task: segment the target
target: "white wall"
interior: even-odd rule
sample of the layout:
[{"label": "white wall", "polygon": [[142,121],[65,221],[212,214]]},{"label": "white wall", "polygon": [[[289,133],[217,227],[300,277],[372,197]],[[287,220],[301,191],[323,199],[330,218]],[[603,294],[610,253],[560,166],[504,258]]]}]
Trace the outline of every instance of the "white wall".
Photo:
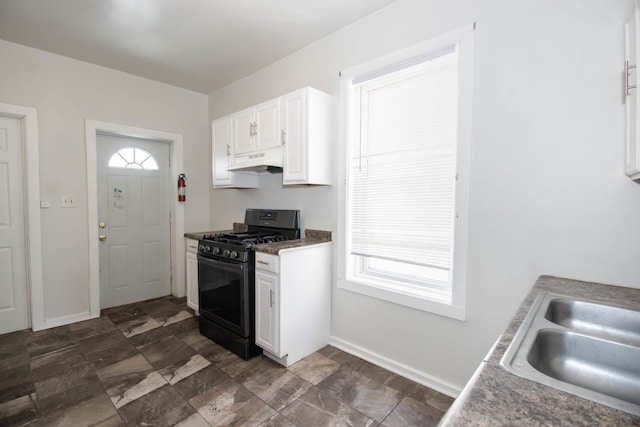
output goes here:
[{"label": "white wall", "polygon": [[[208,227],[209,194],[208,190],[209,174],[209,137],[207,121],[207,96],[23,46],[0,41],[0,102],[31,107],[38,109],[41,199],[51,201],[52,208],[41,210],[45,315],[47,321],[89,311],[89,289],[86,156],[85,149],[85,119],[90,119],[182,134],[184,139],[184,171],[189,178],[188,187],[189,198],[185,208],[185,230],[202,230]],[[62,194],[76,195],[77,208],[60,208],[60,198]]]},{"label": "white wall", "polygon": [[[414,310],[333,288],[333,335],[338,340],[417,371],[443,390],[461,388],[510,319],[539,274],[548,274],[635,287],[640,286],[640,186],[624,176],[624,107],[622,100],[623,22],[633,6],[631,0],[481,0],[401,0],[383,10],[325,38],[268,67],[209,96],[210,120],[307,85],[338,94],[338,71],[473,22],[478,21],[476,71],[467,321],[462,322]],[[300,208],[305,226],[337,230],[337,187],[282,189],[279,175],[262,176],[260,190],[211,190],[211,228],[226,228],[233,220],[241,220],[246,207]]]}]

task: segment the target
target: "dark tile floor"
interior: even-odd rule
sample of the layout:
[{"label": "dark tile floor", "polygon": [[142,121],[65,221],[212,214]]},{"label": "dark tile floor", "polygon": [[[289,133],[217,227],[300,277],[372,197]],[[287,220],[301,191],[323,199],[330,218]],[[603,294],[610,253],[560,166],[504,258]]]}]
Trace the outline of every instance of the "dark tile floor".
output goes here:
[{"label": "dark tile floor", "polygon": [[430,426],[436,424],[452,402],[450,398],[328,345],[287,369],[262,356],[245,361],[201,335],[198,330],[197,319],[186,306],[184,299],[167,297],[105,310],[100,318],[38,332],[22,331],[0,336],[0,426],[171,426],[355,426]]}]

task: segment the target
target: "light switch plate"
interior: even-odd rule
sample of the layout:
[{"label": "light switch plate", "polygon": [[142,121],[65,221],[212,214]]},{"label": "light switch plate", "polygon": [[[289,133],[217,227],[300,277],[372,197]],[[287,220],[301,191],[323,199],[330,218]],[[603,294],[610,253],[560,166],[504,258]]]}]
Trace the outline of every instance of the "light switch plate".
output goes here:
[{"label": "light switch plate", "polygon": [[75,196],[71,195],[62,195],[61,198],[61,207],[66,208],[71,208],[76,207],[76,201]]}]

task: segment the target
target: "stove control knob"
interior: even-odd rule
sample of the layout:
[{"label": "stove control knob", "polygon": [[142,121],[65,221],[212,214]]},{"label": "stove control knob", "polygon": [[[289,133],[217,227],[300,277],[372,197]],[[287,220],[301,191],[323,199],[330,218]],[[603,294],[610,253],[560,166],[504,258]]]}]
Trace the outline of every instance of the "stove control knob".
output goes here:
[{"label": "stove control knob", "polygon": [[216,247],[214,247],[212,251],[213,254],[216,255],[220,253],[220,248]]},{"label": "stove control knob", "polygon": [[203,252],[205,248],[205,246],[203,245],[199,245],[198,250],[199,251]]},{"label": "stove control knob", "polygon": [[232,251],[230,254],[230,257],[234,259],[238,258],[238,253],[236,251]]},{"label": "stove control knob", "polygon": [[207,252],[211,252],[211,247],[209,246],[204,246],[204,251]]},{"label": "stove control knob", "polygon": [[224,250],[222,255],[225,257],[229,257],[230,255],[230,251],[228,250]]}]

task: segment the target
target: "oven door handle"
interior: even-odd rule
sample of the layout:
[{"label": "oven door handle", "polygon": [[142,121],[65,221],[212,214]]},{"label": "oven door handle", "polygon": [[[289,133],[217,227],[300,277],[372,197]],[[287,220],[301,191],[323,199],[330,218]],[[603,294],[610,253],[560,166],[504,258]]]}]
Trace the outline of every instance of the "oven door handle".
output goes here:
[{"label": "oven door handle", "polygon": [[198,255],[198,262],[206,265],[214,267],[223,269],[227,271],[243,271],[246,267],[246,263],[240,263],[223,261],[209,258]]}]

